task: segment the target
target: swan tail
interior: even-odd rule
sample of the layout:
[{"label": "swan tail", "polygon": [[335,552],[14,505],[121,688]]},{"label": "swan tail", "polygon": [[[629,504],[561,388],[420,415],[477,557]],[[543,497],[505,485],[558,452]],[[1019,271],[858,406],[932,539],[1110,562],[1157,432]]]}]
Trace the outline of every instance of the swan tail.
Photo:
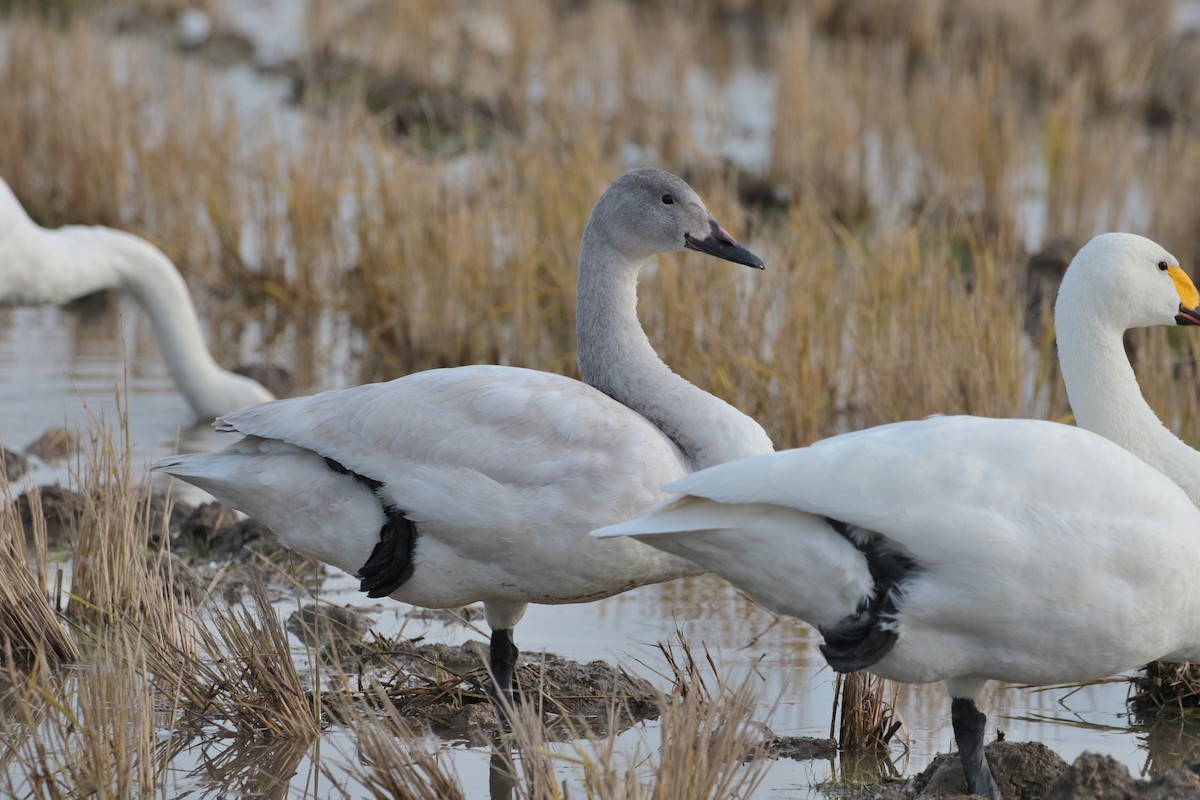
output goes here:
[{"label": "swan tail", "polygon": [[151,465],[151,469],[182,478],[201,476],[208,473],[207,459],[203,459],[203,454],[183,454],[163,458],[156,461]]},{"label": "swan tail", "polygon": [[719,513],[721,506],[706,499],[687,495],[683,495],[659,504],[642,516],[631,520],[593,530],[590,535],[596,538],[608,538],[620,536],[630,536],[636,538],[647,538],[664,535],[708,530],[722,526],[714,521],[714,512]]}]

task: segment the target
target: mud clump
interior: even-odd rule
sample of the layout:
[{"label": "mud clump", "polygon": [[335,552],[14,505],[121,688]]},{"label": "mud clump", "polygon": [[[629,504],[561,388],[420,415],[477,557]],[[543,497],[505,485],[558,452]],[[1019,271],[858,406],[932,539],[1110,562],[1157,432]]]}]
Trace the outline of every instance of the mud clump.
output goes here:
[{"label": "mud clump", "polygon": [[8,481],[15,481],[28,469],[28,461],[22,454],[0,447],[0,460],[3,464],[5,475]]},{"label": "mud clump", "polygon": [[215,549],[214,544],[221,536],[224,531],[234,526],[238,520],[236,513],[215,502],[208,502],[192,508],[179,524],[177,537],[173,537],[176,543],[186,548],[195,548],[202,551],[211,551]]},{"label": "mud clump", "polygon": [[769,731],[764,741],[764,754],[771,757],[801,760],[831,759],[837,757],[838,751],[837,742],[831,738],[825,738],[794,736],[779,736]]},{"label": "mud clump", "polygon": [[[1053,783],[1068,767],[1063,759],[1043,744],[1036,742],[1015,742],[997,741],[985,747],[987,759],[996,782],[1005,800],[1042,800]],[[959,756],[955,754],[938,756],[912,783],[909,796],[921,798],[966,795],[966,783]]]},{"label": "mud clump", "polygon": [[1127,768],[1110,756],[1093,753],[1084,753],[1058,778],[1045,796],[1045,800],[1183,800],[1187,798],[1200,798],[1200,759],[1191,759],[1179,767],[1155,774],[1146,780],[1133,779]]},{"label": "mud clump", "polygon": [[17,499],[17,509],[23,526],[28,536],[32,533],[35,508],[39,508],[46,527],[47,541],[51,548],[59,547],[70,539],[83,516],[86,508],[86,498],[81,493],[66,489],[58,485],[47,485],[33,491],[22,493]]},{"label": "mud clump", "polygon": [[67,458],[79,449],[79,442],[77,434],[65,428],[52,428],[43,433],[39,438],[26,447],[25,452],[36,457],[48,462],[63,460]]},{"label": "mud clump", "polygon": [[363,612],[348,606],[334,606],[314,604],[307,604],[291,614],[284,625],[287,630],[308,646],[330,652],[344,652],[352,645],[360,643],[371,623]]},{"label": "mud clump", "polygon": [[283,550],[267,527],[256,520],[238,517],[237,513],[215,502],[209,502],[196,507],[186,506],[179,507],[180,521],[172,527],[172,548],[195,559],[212,559],[230,561],[245,561],[257,554],[270,558]]},{"label": "mud clump", "polygon": [[[389,674],[382,686],[401,714],[425,724],[436,736],[481,746],[491,741],[499,727],[488,691],[487,645],[477,641],[456,645],[372,636],[341,653],[340,665],[349,674],[355,667]],[[612,720],[621,730],[639,720],[658,718],[658,694],[650,683],[599,660],[585,664],[548,653],[528,653],[514,675],[519,703],[532,704],[541,711],[551,729],[568,737],[582,729],[605,736]]]}]

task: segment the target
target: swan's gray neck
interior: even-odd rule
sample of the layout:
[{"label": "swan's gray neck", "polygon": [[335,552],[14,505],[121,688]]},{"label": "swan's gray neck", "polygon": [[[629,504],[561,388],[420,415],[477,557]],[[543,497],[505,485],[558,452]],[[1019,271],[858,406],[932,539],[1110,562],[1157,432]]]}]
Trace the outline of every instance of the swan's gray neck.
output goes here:
[{"label": "swan's gray neck", "polygon": [[1168,476],[1184,489],[1196,504],[1200,505],[1200,454],[1184,443],[1165,426],[1145,400],[1123,345],[1123,331],[1105,323],[1102,316],[1077,313],[1069,304],[1061,304],[1055,313],[1059,360],[1070,403],[1078,426],[1099,434],[1120,445]]},{"label": "swan's gray neck", "polygon": [[637,318],[637,277],[643,261],[627,257],[590,224],[583,237],[577,303],[577,327],[579,367],[583,380],[646,418],[679,447],[693,470],[773,449],[769,440],[758,424],[728,404],[679,377],[656,355]]}]

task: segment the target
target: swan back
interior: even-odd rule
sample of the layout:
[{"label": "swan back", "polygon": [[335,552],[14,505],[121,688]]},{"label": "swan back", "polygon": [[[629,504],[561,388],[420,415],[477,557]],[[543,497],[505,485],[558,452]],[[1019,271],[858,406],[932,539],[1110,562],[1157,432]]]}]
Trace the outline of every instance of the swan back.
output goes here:
[{"label": "swan back", "polygon": [[1111,441],[1079,428],[1044,421],[943,417],[889,425],[836,437],[808,447],[720,465],[680,479],[666,487],[678,495],[641,518],[593,532],[596,537],[629,535],[713,570],[768,607],[822,626],[854,614],[874,583],[860,552],[826,522],[833,518],[913,563],[898,602],[901,641],[893,655],[872,669],[899,680],[918,682],[968,676],[1034,683],[1099,677],[1173,652],[1195,653],[1200,595],[1192,589],[1191,562],[1200,556],[1200,511],[1173,481]]}]

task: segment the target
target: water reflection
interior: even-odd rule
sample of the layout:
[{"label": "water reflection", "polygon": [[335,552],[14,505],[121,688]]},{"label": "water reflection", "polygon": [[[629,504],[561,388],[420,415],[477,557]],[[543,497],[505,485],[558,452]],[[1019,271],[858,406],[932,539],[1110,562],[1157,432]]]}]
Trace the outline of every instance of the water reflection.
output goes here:
[{"label": "water reflection", "polygon": [[[181,764],[191,762],[185,775],[176,776],[187,780],[176,781],[190,786],[187,796],[201,798],[250,797],[282,800],[292,795],[292,788],[305,756],[313,749],[313,743],[301,739],[276,737],[263,739],[237,737],[186,742],[169,741],[160,748],[164,765],[171,764],[178,773]],[[301,783],[311,783],[311,776]]]},{"label": "water reflection", "polygon": [[1179,767],[1185,760],[1200,757],[1200,719],[1181,717],[1177,710],[1168,710],[1154,716],[1136,715],[1139,746],[1145,753],[1145,760],[1139,769],[1142,775]]}]

